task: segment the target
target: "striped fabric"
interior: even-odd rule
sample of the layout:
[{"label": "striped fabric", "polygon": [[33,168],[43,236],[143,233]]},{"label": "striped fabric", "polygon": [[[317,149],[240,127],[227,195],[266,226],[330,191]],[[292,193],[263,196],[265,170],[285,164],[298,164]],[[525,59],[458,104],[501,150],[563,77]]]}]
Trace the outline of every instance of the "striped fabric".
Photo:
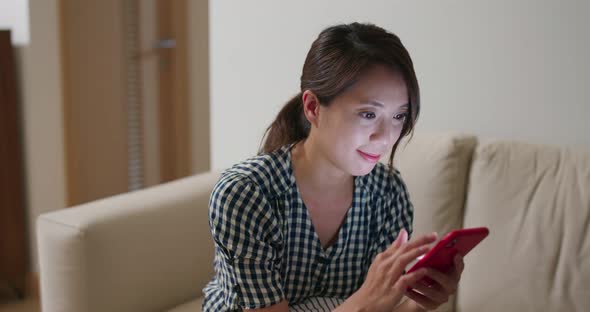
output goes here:
[{"label": "striped fabric", "polygon": [[267,307],[286,299],[294,311],[316,311],[309,307],[318,306],[317,311],[323,311],[320,306],[329,309],[342,302],[361,286],[374,257],[393,242],[403,227],[411,234],[413,210],[406,187],[397,170],[389,171],[386,165],[378,163],[368,175],[355,177],[353,200],[335,242],[327,248],[322,247],[296,185],[291,163],[291,144],[273,153],[256,156],[238,164],[223,172],[210,197],[209,210],[210,229],[215,243],[215,255],[214,264],[216,275],[203,290],[204,296],[203,311],[237,311],[244,309]]},{"label": "striped fabric", "polygon": [[289,309],[290,312],[330,312],[344,302],[344,299],[333,298],[319,297],[311,297],[306,299],[302,302],[295,305],[290,306]]}]

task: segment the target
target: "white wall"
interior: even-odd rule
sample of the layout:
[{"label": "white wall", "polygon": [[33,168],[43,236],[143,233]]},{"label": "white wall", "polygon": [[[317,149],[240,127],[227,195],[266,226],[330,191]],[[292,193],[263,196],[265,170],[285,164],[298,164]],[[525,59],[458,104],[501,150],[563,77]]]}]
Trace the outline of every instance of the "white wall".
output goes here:
[{"label": "white wall", "polygon": [[0,0],[0,29],[11,29],[11,37],[13,45],[26,45],[29,41],[29,7],[28,0]]},{"label": "white wall", "polygon": [[374,23],[399,35],[413,57],[422,93],[422,113],[416,129],[420,131],[456,130],[490,138],[504,138],[556,145],[590,145],[590,21],[590,1],[519,0],[392,1],[384,0],[358,1],[257,1],[217,0],[210,3],[210,18],[212,167],[217,169],[226,167],[256,153],[263,132],[285,102],[298,91],[301,69],[307,52],[312,42],[323,28],[336,23],[357,21]]},{"label": "white wall", "polygon": [[21,110],[23,129],[27,211],[29,234],[30,267],[33,271],[38,272],[38,263],[35,225],[36,219],[41,213],[64,208],[66,203],[65,171],[64,154],[61,77],[61,53],[59,37],[58,0],[32,1],[30,8],[31,23],[30,36],[30,43],[17,49],[18,68]]}]

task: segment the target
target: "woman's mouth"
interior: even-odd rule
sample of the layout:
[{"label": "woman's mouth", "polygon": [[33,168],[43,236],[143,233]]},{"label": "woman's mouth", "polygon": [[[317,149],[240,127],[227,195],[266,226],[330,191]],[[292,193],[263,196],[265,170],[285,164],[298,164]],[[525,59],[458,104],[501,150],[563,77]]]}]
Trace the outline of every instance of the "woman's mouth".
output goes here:
[{"label": "woman's mouth", "polygon": [[359,150],[356,151],[366,160],[372,163],[377,163],[379,160],[381,156],[382,155],[371,154],[363,152]]}]

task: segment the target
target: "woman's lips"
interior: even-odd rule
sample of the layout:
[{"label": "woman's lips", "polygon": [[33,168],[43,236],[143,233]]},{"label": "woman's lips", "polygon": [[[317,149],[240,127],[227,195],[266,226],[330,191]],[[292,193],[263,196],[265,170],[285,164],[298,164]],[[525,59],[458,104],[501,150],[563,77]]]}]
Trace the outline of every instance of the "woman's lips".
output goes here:
[{"label": "woman's lips", "polygon": [[370,162],[374,163],[378,162],[381,156],[382,155],[377,155],[365,153],[359,150],[356,151],[365,159]]}]

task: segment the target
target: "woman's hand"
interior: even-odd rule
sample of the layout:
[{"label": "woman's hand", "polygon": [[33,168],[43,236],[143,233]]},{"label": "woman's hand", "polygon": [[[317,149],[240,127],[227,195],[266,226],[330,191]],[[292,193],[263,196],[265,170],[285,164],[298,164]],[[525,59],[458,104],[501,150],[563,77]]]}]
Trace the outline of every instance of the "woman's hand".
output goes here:
[{"label": "woman's hand", "polygon": [[450,296],[456,292],[464,267],[463,257],[460,255],[456,255],[454,259],[454,267],[450,272],[445,274],[431,268],[427,268],[425,275],[435,282],[428,285],[421,281],[417,281],[410,286],[412,289],[406,291],[406,296],[413,300],[414,305],[418,308],[429,310],[432,310],[447,302]]},{"label": "woman's hand", "polygon": [[406,266],[418,257],[424,254],[431,248],[428,246],[436,240],[436,234],[424,235],[412,240],[411,242],[407,242],[408,236],[407,232],[402,229],[396,240],[392,243],[390,247],[376,256],[368,271],[366,279],[362,285],[337,311],[351,311],[355,310],[368,311],[391,311],[397,306],[409,287],[415,284],[426,275],[426,269],[421,269],[411,273],[403,275]]}]

